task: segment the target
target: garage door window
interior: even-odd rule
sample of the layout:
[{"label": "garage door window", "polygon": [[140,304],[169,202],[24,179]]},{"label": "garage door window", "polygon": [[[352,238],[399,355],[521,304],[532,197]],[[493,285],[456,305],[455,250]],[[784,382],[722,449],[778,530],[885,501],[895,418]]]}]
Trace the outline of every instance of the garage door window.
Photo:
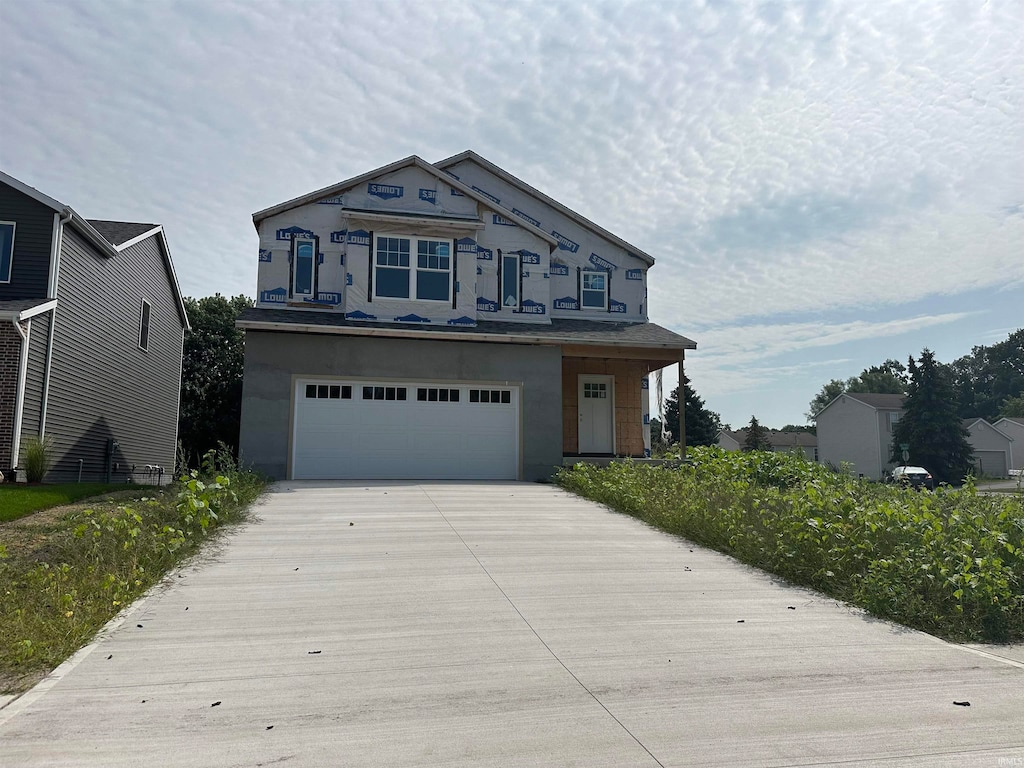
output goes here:
[{"label": "garage door window", "polygon": [[417,401],[424,402],[460,402],[460,390],[456,389],[436,388],[417,388]]},{"label": "garage door window", "polygon": [[352,387],[349,385],[325,385],[307,384],[305,390],[305,397],[308,399],[352,399]]},{"label": "garage door window", "polygon": [[404,401],[407,399],[407,388],[403,387],[373,386],[364,386],[362,389],[362,400],[369,400]]},{"label": "garage door window", "polygon": [[511,400],[511,390],[496,390],[470,389],[470,403],[477,403],[502,404],[510,404]]}]

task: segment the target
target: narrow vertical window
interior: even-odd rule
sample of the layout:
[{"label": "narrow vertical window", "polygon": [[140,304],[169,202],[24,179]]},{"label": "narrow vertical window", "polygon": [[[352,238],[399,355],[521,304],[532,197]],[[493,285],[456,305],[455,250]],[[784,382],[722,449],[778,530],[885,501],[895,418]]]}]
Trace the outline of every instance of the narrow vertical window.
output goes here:
[{"label": "narrow vertical window", "polygon": [[140,322],[138,340],[138,345],[141,350],[148,352],[150,327],[151,306],[148,301],[142,300],[140,316]]},{"label": "narrow vertical window", "polygon": [[519,256],[515,254],[507,254],[502,256],[501,292],[502,300],[502,305],[507,308],[518,308],[520,303],[520,273]]},{"label": "narrow vertical window", "polygon": [[14,243],[16,224],[12,222],[0,221],[0,283],[9,283],[11,279]]},{"label": "narrow vertical window", "polygon": [[312,297],[314,289],[314,277],[316,262],[316,245],[314,240],[296,239],[294,243],[293,254],[293,296],[304,297]]}]

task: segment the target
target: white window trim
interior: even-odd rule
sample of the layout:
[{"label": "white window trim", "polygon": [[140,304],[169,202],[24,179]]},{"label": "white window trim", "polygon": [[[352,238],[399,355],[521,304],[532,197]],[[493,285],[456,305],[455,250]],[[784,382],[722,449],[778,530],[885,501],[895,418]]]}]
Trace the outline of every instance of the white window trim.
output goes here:
[{"label": "white window trim", "polygon": [[[150,338],[152,330],[152,304],[145,299],[141,299],[140,312],[138,338],[138,348],[143,351],[148,353]],[[144,321],[147,307],[149,310],[149,315],[148,322],[145,326],[146,333],[145,346],[143,346],[143,333]]]},{"label": "white window trim", "polygon": [[[318,258],[319,258],[316,238],[302,237],[295,236],[292,240],[292,250],[291,257],[292,261],[291,280],[289,299],[309,297],[315,298],[315,293],[317,280]],[[298,257],[298,249],[300,243],[310,243],[313,251],[312,258],[311,284],[309,293],[299,293],[296,289],[295,282],[297,277]]]},{"label": "white window trim", "polygon": [[[580,292],[579,303],[581,311],[602,312],[607,312],[609,305],[609,272],[602,270],[584,270],[581,272],[580,285]],[[585,306],[583,295],[585,291],[595,291],[595,289],[586,289],[585,284],[587,275],[598,275],[604,278],[604,299],[602,307]]]},{"label": "white window trim", "polygon": [[[499,305],[502,311],[518,313],[522,306],[523,296],[521,295],[522,281],[521,275],[523,267],[521,254],[511,252],[501,254],[501,279],[498,286]],[[502,284],[505,278],[506,268],[505,263],[505,259],[514,259],[516,266],[515,276],[516,292],[516,303],[512,305],[505,305],[504,289]]]},{"label": "white window trim", "polygon": [[[371,245],[373,276],[372,301],[433,304],[444,305],[451,304],[454,290],[454,261],[457,255],[452,239],[393,233],[375,233]],[[409,267],[397,265],[381,265],[377,263],[377,244],[380,238],[403,239],[409,240]],[[378,294],[379,281],[376,276],[378,268],[407,270],[409,283],[409,297],[392,297]],[[449,248],[449,268],[445,270],[418,266],[418,245],[419,241],[445,243]],[[420,271],[433,274],[448,274],[448,298],[440,299],[418,298],[416,274]]]},{"label": "white window trim", "polygon": [[16,234],[16,222],[8,221],[0,221],[0,225],[11,225],[11,249],[9,265],[9,271],[6,279],[0,279],[0,284],[9,284],[13,278],[13,271],[14,253]]}]

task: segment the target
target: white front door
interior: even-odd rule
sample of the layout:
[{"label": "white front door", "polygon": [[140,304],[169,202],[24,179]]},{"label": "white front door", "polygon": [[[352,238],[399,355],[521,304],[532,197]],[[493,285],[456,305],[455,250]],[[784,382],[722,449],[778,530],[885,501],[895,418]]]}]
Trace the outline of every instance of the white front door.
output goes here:
[{"label": "white front door", "polygon": [[598,375],[579,375],[578,406],[579,419],[578,428],[578,451],[582,454],[614,454],[614,422],[613,418],[614,390],[614,377]]}]

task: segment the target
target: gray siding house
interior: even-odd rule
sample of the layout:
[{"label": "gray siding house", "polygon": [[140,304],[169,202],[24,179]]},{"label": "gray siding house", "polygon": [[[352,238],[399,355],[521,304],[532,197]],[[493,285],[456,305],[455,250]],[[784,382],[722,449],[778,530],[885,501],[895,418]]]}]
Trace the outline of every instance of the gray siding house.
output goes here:
[{"label": "gray siding house", "polygon": [[994,426],[1013,440],[1011,451],[1010,469],[1015,473],[1024,470],[1024,418],[1004,417],[995,422]]},{"label": "gray siding house", "polygon": [[1009,476],[1009,471],[1013,466],[1014,439],[1006,432],[982,418],[963,419],[963,425],[968,433],[968,441],[973,449],[976,472],[980,476],[1004,478]]},{"label": "gray siding house", "polygon": [[890,460],[893,428],[902,417],[904,396],[896,394],[846,393],[836,398],[816,415],[819,461],[838,467],[848,465],[852,472],[876,480],[881,480],[884,474],[896,465]]},{"label": "gray siding house", "polygon": [[260,239],[257,302],[237,323],[246,333],[240,448],[242,459],[275,478],[541,479],[575,456],[649,456],[648,373],[681,362],[693,341],[647,321],[647,275],[655,259],[474,153],[466,152],[433,165],[414,156],[256,213],[252,218]]},{"label": "gray siding house", "polygon": [[[768,439],[774,452],[799,454],[808,461],[818,461],[817,436],[810,431],[796,432],[785,432],[777,430],[768,430]],[[748,429],[734,430],[721,430],[717,437],[717,445],[727,451],[738,451],[743,450],[747,439]]]},{"label": "gray siding house", "polygon": [[71,208],[0,171],[0,467],[5,473],[22,468],[24,442],[32,436],[50,440],[54,462],[47,481],[118,479],[157,482],[170,479],[175,461],[183,336],[188,322],[163,230],[159,225],[84,219]]}]

